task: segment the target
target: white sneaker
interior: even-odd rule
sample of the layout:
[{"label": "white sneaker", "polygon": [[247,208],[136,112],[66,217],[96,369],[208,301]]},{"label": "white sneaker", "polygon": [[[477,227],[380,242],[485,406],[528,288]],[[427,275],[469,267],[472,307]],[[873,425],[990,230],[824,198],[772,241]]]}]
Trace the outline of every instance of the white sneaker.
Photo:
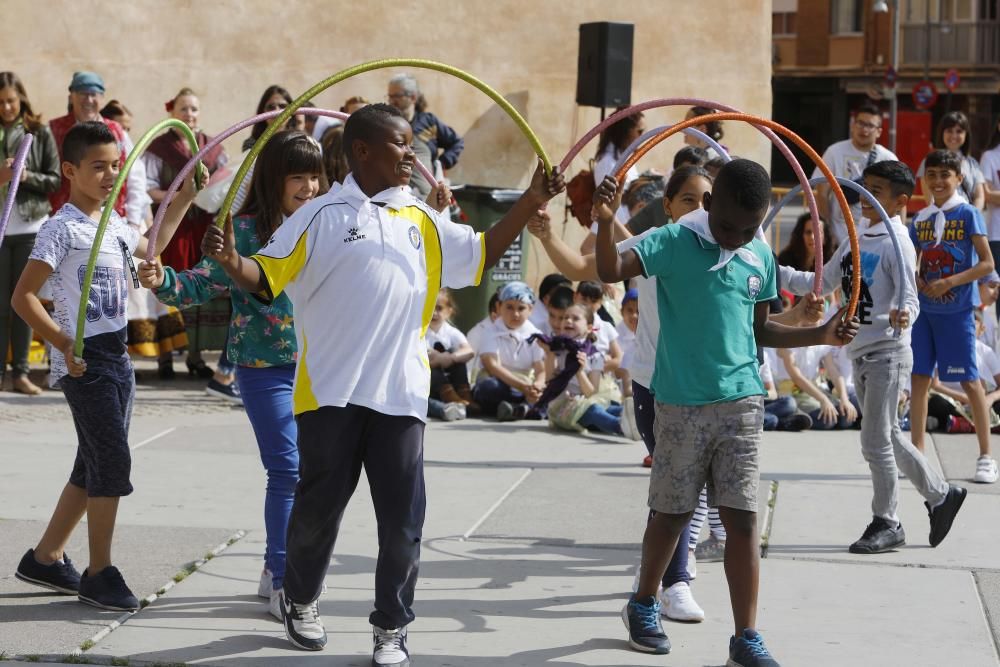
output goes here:
[{"label": "white sneaker", "polygon": [[659,597],[661,604],[661,614],[665,617],[675,621],[695,623],[704,621],[705,613],[694,599],[689,585],[685,582],[678,582],[661,593]]},{"label": "white sneaker", "polygon": [[443,410],[443,420],[447,422],[466,419],[467,414],[465,406],[460,403],[454,402],[446,404]]},{"label": "white sneaker", "polygon": [[[257,596],[266,599],[272,599],[273,595],[273,588],[272,583],[273,577],[271,572],[265,567],[262,571],[258,587]],[[280,621],[280,613],[278,617]]]},{"label": "white sneaker", "polygon": [[636,424],[635,415],[634,401],[633,397],[627,397],[623,399],[622,408],[622,414],[620,420],[623,433],[627,438],[634,441],[638,441],[642,439]]},{"label": "white sneaker", "polygon": [[687,573],[690,579],[693,580],[697,578],[697,561],[696,554],[694,549],[689,549],[688,559],[687,564]]},{"label": "white sneaker", "polygon": [[283,621],[281,606],[282,589],[274,589],[271,593],[268,605],[268,610],[271,615],[279,621]]},{"label": "white sneaker", "polygon": [[293,645],[304,650],[317,651],[323,649],[327,642],[327,635],[318,611],[318,605],[316,601],[306,604],[296,604],[287,599],[281,589],[279,596],[281,603],[282,617],[285,628],[286,636]]},{"label": "white sneaker", "polygon": [[373,655],[373,664],[382,667],[409,667],[410,663],[406,643],[407,631],[406,627],[392,630],[383,629],[372,625],[374,646]]},{"label": "white sneaker", "polygon": [[988,484],[996,483],[998,480],[998,466],[996,461],[988,455],[983,455],[978,458],[974,480],[974,482]]}]

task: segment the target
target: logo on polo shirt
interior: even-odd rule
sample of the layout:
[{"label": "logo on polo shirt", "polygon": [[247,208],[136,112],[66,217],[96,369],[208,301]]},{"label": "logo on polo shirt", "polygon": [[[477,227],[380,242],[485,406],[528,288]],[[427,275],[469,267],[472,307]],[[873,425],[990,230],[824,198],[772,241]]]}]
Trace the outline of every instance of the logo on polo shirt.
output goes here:
[{"label": "logo on polo shirt", "polygon": [[762,280],[760,276],[754,275],[748,277],[748,294],[750,299],[756,299],[760,292],[762,287]]},{"label": "logo on polo shirt", "polygon": [[359,233],[359,228],[355,227],[348,230],[347,236],[344,240],[344,243],[349,243],[365,239],[366,235]]},{"label": "logo on polo shirt", "polygon": [[408,231],[408,236],[412,246],[416,249],[419,250],[421,246],[421,237],[418,228],[415,226],[411,226]]}]

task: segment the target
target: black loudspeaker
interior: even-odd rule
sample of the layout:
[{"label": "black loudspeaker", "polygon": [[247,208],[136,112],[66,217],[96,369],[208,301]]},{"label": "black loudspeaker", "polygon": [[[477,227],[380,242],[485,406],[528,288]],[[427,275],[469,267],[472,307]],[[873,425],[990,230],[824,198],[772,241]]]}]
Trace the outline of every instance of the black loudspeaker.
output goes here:
[{"label": "black loudspeaker", "polygon": [[605,22],[580,24],[580,31],[576,99],[578,105],[604,108],[630,105],[634,32],[634,24]]}]

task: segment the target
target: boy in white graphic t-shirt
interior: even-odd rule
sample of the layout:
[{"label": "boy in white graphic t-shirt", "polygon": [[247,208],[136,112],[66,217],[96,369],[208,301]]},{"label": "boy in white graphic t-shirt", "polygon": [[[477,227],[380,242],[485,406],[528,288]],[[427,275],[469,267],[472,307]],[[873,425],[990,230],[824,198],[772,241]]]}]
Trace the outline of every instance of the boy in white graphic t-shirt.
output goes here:
[{"label": "boy in white graphic t-shirt", "polygon": [[[62,174],[70,181],[70,199],[40,228],[29,261],[15,289],[11,304],[24,321],[53,347],[50,384],[61,388],[69,404],[78,436],[76,462],[43,537],[34,549],[29,549],[19,563],[15,576],[23,581],[77,597],[81,601],[104,609],[126,611],[138,609],[138,601],[111,560],[111,544],[119,498],[131,494],[128,430],[134,392],[134,376],[126,345],[128,280],[139,286],[131,256],[145,256],[148,242],[113,211],[103,237],[90,288],[85,325],[83,359],[74,358],[74,340],[84,276],[104,204],[111,192],[119,171],[120,151],[114,135],[102,122],[86,122],[71,128],[63,142]],[[84,514],[88,515],[89,565],[81,577],[64,551],[67,541]],[[169,240],[194,198],[193,183],[189,183],[168,210],[160,240]],[[55,304],[54,319],[42,307],[38,294],[47,280],[51,286]]]}]

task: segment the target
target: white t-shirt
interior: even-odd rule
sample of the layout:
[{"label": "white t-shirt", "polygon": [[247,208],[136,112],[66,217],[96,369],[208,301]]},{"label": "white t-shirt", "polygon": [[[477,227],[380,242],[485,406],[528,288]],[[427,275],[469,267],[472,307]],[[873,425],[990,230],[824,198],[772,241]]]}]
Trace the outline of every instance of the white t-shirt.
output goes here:
[{"label": "white t-shirt", "polygon": [[615,327],[618,337],[618,343],[622,350],[623,354],[621,365],[622,368],[629,370],[634,359],[636,346],[636,333],[630,329],[622,319]]},{"label": "white t-shirt", "polygon": [[[867,165],[869,157],[869,151],[856,149],[850,139],[831,144],[821,157],[835,176],[852,180],[860,178]],[[845,221],[841,210],[835,199],[831,197],[830,206],[832,222],[832,230],[834,234],[836,244],[847,238],[847,230]],[[883,146],[875,144],[874,148],[876,152],[874,162],[899,159],[893,153]],[[852,206],[851,211],[856,224],[860,227],[862,222],[860,202]],[[823,176],[818,167],[813,171],[812,178]]]},{"label": "white t-shirt", "polygon": [[597,338],[595,346],[600,353],[605,356],[609,355],[611,342],[618,340],[619,334],[615,326],[604,320],[595,314],[594,323],[595,333]]},{"label": "white t-shirt", "polygon": [[287,291],[294,307],[299,355],[293,397],[295,415],[324,406],[342,407],[350,403],[389,415],[412,416],[425,421],[431,378],[424,337],[441,287],[459,288],[479,283],[483,272],[484,237],[468,226],[457,224],[417,199],[404,187],[390,188],[368,199],[349,174],[344,183],[300,208],[281,225],[266,245],[251,259],[261,265],[270,298]]},{"label": "white t-shirt", "polygon": [[455,327],[448,322],[443,322],[438,331],[435,332],[432,327],[428,327],[425,338],[428,350],[435,349],[435,344],[440,342],[446,352],[452,352],[460,348],[468,343],[466,336]]},{"label": "white t-shirt", "polygon": [[487,354],[496,355],[500,363],[505,369],[518,373],[526,374],[531,371],[534,364],[544,359],[544,352],[540,346],[534,343],[528,343],[527,339],[534,334],[540,333],[538,329],[529,321],[524,322],[518,329],[509,329],[500,317],[493,324],[493,331],[488,331],[483,337],[481,347],[479,351],[480,356]]},{"label": "white t-shirt", "polygon": [[[655,364],[656,348],[660,329],[657,292],[655,281],[640,275],[633,279],[638,290],[639,318],[637,329],[635,333],[635,347],[631,364],[628,368],[633,381],[646,388],[650,387]],[[659,228],[650,228],[642,233],[616,244],[616,249],[620,255],[628,251]]]},{"label": "white t-shirt", "polygon": [[[587,374],[594,371],[603,372],[605,361],[605,357],[594,347],[592,352],[587,358],[587,362],[584,369]],[[565,367],[568,352],[562,351],[556,353],[555,373],[559,374]],[[582,395],[582,391],[577,377],[575,374],[566,387],[566,391],[573,395]]]},{"label": "white t-shirt", "polygon": [[[996,147],[983,153],[980,165],[983,178],[993,190],[1000,190],[1000,146]],[[1000,241],[1000,205],[987,204],[988,215],[986,220],[988,237],[989,241]]]},{"label": "white t-shirt", "polygon": [[544,332],[548,329],[548,321],[549,313],[547,308],[541,300],[537,300],[534,305],[529,320],[535,327]]},{"label": "white t-shirt", "polygon": [[762,382],[766,388],[774,386],[774,377],[771,368],[771,358],[774,356],[765,352],[763,362],[759,367],[759,372]]},{"label": "white t-shirt", "polygon": [[[71,338],[75,336],[83,280],[90,253],[95,240],[98,223],[68,202],[54,215],[44,222],[37,235],[30,259],[42,261],[54,269],[47,283],[51,286],[55,310],[53,318],[63,332]],[[138,231],[127,223],[117,213],[112,211],[102,241],[93,276],[84,339],[103,334],[118,333],[124,346],[126,340],[128,287],[132,277],[125,256],[134,253],[140,238]],[[52,349],[50,385],[54,387],[67,372],[65,358],[59,350]]]},{"label": "white t-shirt", "polygon": [[[610,174],[620,157],[620,155],[612,143],[608,145],[595,162],[593,171],[595,186],[599,186],[606,176]],[[623,203],[616,212],[617,219],[624,225],[630,218],[628,207]],[[639,176],[638,169],[633,165],[626,173],[623,187],[627,188],[629,184]],[[591,225],[591,234],[597,234],[597,226],[596,222]]]},{"label": "white t-shirt", "polygon": [[[831,350],[831,346],[823,345],[817,345],[790,349],[792,360],[803,376],[811,381],[815,381],[819,376],[820,366],[823,359]],[[776,381],[791,380],[783,359],[774,352],[772,357],[774,365],[771,370]]]},{"label": "white t-shirt", "polygon": [[467,335],[467,341],[475,353],[475,355],[469,363],[469,377],[474,378],[481,367],[481,363],[479,357],[479,352],[481,348],[483,338],[493,327],[494,321],[488,316],[471,328]]}]

